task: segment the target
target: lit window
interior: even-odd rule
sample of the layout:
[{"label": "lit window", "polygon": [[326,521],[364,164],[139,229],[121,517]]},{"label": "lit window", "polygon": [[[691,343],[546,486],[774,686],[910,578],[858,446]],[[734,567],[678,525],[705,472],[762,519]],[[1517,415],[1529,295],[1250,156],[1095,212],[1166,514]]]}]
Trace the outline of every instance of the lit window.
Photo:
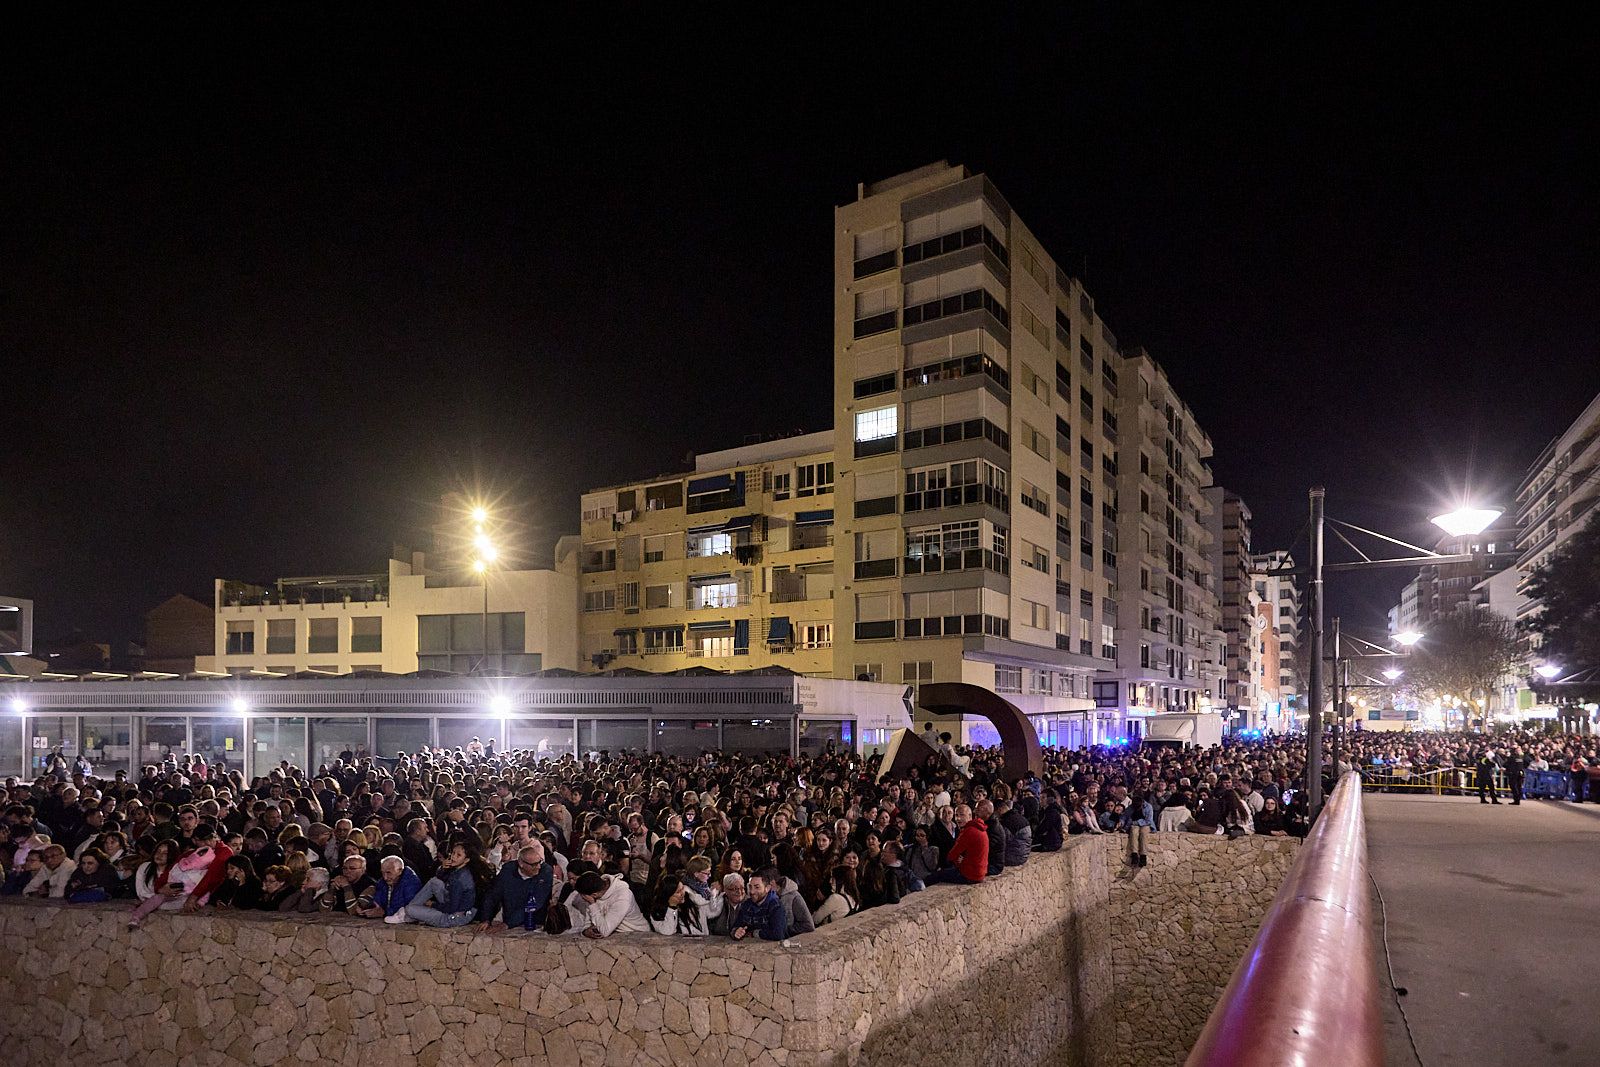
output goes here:
[{"label": "lit window", "polygon": [[897,406],[891,406],[857,413],[855,423],[855,440],[859,442],[872,441],[895,436],[897,432]]}]

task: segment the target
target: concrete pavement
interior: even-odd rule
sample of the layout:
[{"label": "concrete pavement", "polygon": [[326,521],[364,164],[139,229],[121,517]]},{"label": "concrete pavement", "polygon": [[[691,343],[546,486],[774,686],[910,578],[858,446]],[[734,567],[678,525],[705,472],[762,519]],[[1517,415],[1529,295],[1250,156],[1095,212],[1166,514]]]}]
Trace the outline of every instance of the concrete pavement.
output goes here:
[{"label": "concrete pavement", "polygon": [[[1433,1067],[1452,1065],[1554,1067],[1600,1062],[1600,824],[1600,805],[1542,801],[1483,806],[1474,798],[1368,793],[1364,798],[1370,862],[1387,911],[1387,938],[1396,984],[1409,992],[1400,998],[1423,1064]],[[1389,1065],[1417,1064],[1392,1002],[1387,1037]],[[1388,990],[1378,907],[1374,899],[1375,937],[1382,988]]]}]

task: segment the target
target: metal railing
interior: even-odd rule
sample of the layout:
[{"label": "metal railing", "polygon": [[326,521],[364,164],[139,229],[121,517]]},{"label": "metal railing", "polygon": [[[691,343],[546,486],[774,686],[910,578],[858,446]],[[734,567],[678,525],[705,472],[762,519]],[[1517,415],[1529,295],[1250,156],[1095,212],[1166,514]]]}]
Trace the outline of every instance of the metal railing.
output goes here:
[{"label": "metal railing", "polygon": [[1382,1067],[1384,1056],[1380,998],[1368,916],[1367,859],[1359,774],[1351,773],[1341,780],[1301,849],[1295,863],[1269,909],[1259,931],[1207,1021],[1186,1067],[1279,1067],[1286,1064],[1338,1065],[1342,1067]]}]

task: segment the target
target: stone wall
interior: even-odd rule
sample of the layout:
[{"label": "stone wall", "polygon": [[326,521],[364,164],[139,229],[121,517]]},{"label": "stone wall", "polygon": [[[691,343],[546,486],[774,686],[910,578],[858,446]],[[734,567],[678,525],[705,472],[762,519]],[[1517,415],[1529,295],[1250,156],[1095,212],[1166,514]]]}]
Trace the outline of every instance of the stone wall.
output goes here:
[{"label": "stone wall", "polygon": [[[1061,854],[1033,856],[1026,868],[977,887],[940,887],[781,945],[631,935],[597,941],[518,934],[494,936],[347,919],[218,914],[155,915],[130,933],[122,905],[63,906],[5,898],[0,904],[0,998],[0,1041],[9,1063],[57,1065],[69,1057],[103,1063],[252,1067],[334,1060],[372,1065],[481,1063],[566,1067],[742,1061],[757,1067],[832,1067],[929,1062],[1009,1062],[1087,1067],[1138,1059],[1142,1033],[1157,1032],[1164,1054],[1188,1045],[1245,946],[1291,855],[1279,844],[1170,836],[1153,838],[1151,866],[1133,873],[1121,867],[1121,839],[1076,839]],[[1171,940],[1194,932],[1198,954]],[[1154,1019],[1170,1011],[1184,1036]]]},{"label": "stone wall", "polygon": [[[1113,1042],[1096,1056],[1096,1067],[1156,1067],[1183,1062],[1236,967],[1245,954],[1298,852],[1298,838],[1247,837],[1236,840],[1182,833],[1150,835],[1148,865],[1134,873],[1124,870],[1113,876],[1109,893],[1108,954],[1115,999]],[[1114,871],[1121,857],[1109,859]]]}]

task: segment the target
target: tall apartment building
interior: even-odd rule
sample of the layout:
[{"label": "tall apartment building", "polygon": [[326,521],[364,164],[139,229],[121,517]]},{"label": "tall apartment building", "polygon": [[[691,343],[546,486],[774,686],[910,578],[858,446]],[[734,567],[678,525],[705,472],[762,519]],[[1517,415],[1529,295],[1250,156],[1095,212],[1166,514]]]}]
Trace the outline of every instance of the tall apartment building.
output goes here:
[{"label": "tall apartment building", "polygon": [[[1001,692],[1036,719],[1047,741],[1076,745],[1126,734],[1129,711],[1197,705],[1205,692],[1203,639],[1215,630],[1203,529],[1203,459],[1209,447],[1155,363],[1141,353],[1126,359],[1080,283],[1061,270],[987,177],[940,162],[860,188],[856,200],[835,210],[834,447],[838,483],[834,671],[909,682],[965,681]],[[1119,502],[1142,475],[1118,460],[1142,452],[1149,456],[1149,491],[1160,497],[1163,523],[1171,491],[1172,536],[1138,538],[1139,516],[1119,511]],[[1148,667],[1140,660],[1139,611],[1119,602],[1131,593],[1161,613],[1166,627]],[[1152,589],[1138,590],[1140,572],[1149,573]]]},{"label": "tall apartment building", "polygon": [[[1222,697],[1225,706],[1237,712],[1232,721],[1235,729],[1257,729],[1267,702],[1261,689],[1264,678],[1262,629],[1271,623],[1262,622],[1259,608],[1263,599],[1256,593],[1251,574],[1251,511],[1238,495],[1217,485],[1204,490],[1210,507],[1209,523],[1213,577],[1219,598],[1225,649]],[[1274,675],[1272,689],[1278,689],[1278,679]]]},{"label": "tall apartment building", "polygon": [[1219,590],[1213,576],[1212,505],[1205,492],[1212,479],[1204,461],[1211,455],[1211,442],[1157,363],[1140,349],[1123,359],[1117,418],[1122,444],[1118,497],[1111,502],[1117,514],[1122,612],[1117,628],[1119,704],[1130,711],[1189,711],[1224,706],[1224,642]]},{"label": "tall apartment building", "polygon": [[491,570],[486,582],[461,572],[429,570],[423,553],[414,553],[409,561],[391,559],[383,573],[282,579],[267,586],[219,578],[215,583],[215,655],[196,658],[196,670],[237,675],[283,675],[308,671],[332,676],[367,670],[403,675],[424,669],[464,673],[482,669],[512,673],[577,667],[576,583],[571,570],[576,547],[565,539],[557,549],[557,569]]},{"label": "tall apartment building", "polygon": [[1269,609],[1275,622],[1279,660],[1278,699],[1284,711],[1301,706],[1301,679],[1305,666],[1300,659],[1301,612],[1302,604],[1300,587],[1294,575],[1285,573],[1296,566],[1292,556],[1287,550],[1275,550],[1252,556],[1252,579],[1258,594]]},{"label": "tall apartment building", "polygon": [[[1517,490],[1515,522],[1518,528],[1518,551],[1517,566],[1524,579],[1520,592],[1526,596],[1526,579],[1591,518],[1592,510],[1600,499],[1600,395],[1594,397],[1577,419],[1540,454]],[[1540,610],[1539,601],[1530,600],[1520,607],[1520,619],[1525,620]]]},{"label": "tall apartment building", "polygon": [[1434,550],[1445,555],[1466,555],[1472,558],[1463,562],[1423,566],[1419,571],[1417,593],[1416,628],[1425,632],[1430,622],[1478,606],[1479,596],[1473,591],[1484,581],[1516,565],[1518,555],[1516,545],[1517,528],[1513,518],[1503,518],[1500,522],[1478,534],[1460,537],[1445,535],[1438,540]]},{"label": "tall apartment building", "polygon": [[694,473],[665,476],[583,494],[579,586],[580,660],[587,669],[633,667],[659,672],[702,666],[731,671],[779,665],[804,675],[834,675],[834,465],[832,432],[821,432],[697,456]]}]

